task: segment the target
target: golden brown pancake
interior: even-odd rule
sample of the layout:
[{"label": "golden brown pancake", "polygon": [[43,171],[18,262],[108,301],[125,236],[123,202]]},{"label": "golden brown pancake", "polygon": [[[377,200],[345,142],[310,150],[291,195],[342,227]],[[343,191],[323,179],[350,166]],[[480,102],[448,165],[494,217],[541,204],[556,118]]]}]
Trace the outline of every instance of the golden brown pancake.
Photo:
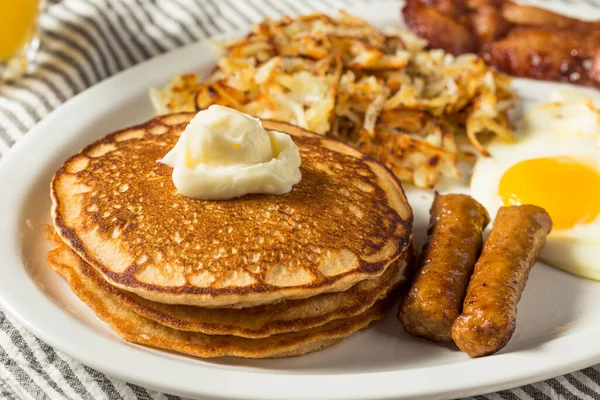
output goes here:
[{"label": "golden brown pancake", "polygon": [[171,178],[172,169],[158,162],[175,144],[193,114],[174,114],[156,118],[144,124],[114,133],[89,145],[63,165],[52,180],[53,220],[57,231],[64,241],[113,285],[155,302],[213,307],[248,307],[286,299],[306,298],[324,293],[344,291],[361,281],[378,277],[405,251],[411,238],[412,213],[399,182],[389,170],[349,146],[284,123],[264,121],[265,128],[289,133],[300,149],[302,180],[289,193],[280,195],[249,195],[227,201],[204,201],[188,198],[177,193]]},{"label": "golden brown pancake", "polygon": [[80,262],[73,252],[52,252],[48,260],[51,267],[67,280],[73,292],[122,337],[131,342],[201,357],[212,357],[231,356],[251,358],[263,358],[296,356],[319,350],[334,344],[355,332],[368,326],[374,321],[382,318],[391,299],[381,300],[358,316],[335,320],[316,328],[290,333],[285,333],[259,339],[251,339],[228,335],[208,335],[201,333],[180,331],[167,327],[137,314],[128,307],[122,307],[124,292],[112,286],[93,269]]},{"label": "golden brown pancake", "polygon": [[[273,304],[241,309],[205,308],[183,305],[174,305],[152,302],[127,291],[119,290],[120,294],[116,299],[125,307],[148,319],[177,330],[199,332],[211,335],[232,335],[250,338],[259,338],[281,333],[304,330],[320,326],[337,319],[350,317],[360,314],[384,297],[395,287],[407,279],[406,273],[412,269],[408,266],[414,262],[412,251],[407,251],[378,278],[362,281],[345,292],[326,293],[306,299],[290,300]],[[52,264],[68,264],[84,272],[93,268],[57,238],[55,238],[56,248],[49,253],[48,258]]]}]

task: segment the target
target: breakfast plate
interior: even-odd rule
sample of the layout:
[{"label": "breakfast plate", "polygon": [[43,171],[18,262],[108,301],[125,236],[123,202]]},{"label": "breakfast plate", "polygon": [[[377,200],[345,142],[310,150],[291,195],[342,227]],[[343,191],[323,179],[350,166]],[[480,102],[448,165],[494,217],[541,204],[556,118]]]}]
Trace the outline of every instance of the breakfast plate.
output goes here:
[{"label": "breakfast plate", "polygon": [[[540,263],[534,267],[519,306],[517,329],[508,345],[499,353],[485,358],[471,359],[453,347],[434,345],[406,334],[392,312],[372,329],[358,333],[340,344],[318,353],[291,359],[251,360],[227,358],[207,361],[130,344],[122,340],[72,293],[65,282],[46,265],[46,254],[51,247],[46,226],[50,222],[48,186],[52,176],[66,158],[90,142],[112,131],[148,120],[153,116],[147,89],[162,85],[174,75],[189,71],[207,74],[217,59],[209,42],[200,42],[148,61],[101,83],[66,103],[29,132],[0,163],[0,180],[5,187],[0,202],[0,264],[3,268],[3,277],[0,281],[0,306],[37,337],[83,363],[114,377],[155,389],[190,397],[238,399],[339,399],[436,398],[472,395],[513,387],[570,372],[600,362],[600,347],[596,344],[600,333],[600,283],[579,278]],[[522,95],[521,108],[525,110],[549,99],[552,92],[564,85],[516,79],[514,87]],[[415,213],[414,230],[416,243],[423,244],[432,193],[406,187],[407,196]],[[397,23],[390,15],[398,15],[397,5],[383,2],[380,7],[352,11],[382,26]],[[439,185],[439,191],[468,192],[467,185],[455,182]],[[571,91],[593,94],[592,90],[569,87]]]}]

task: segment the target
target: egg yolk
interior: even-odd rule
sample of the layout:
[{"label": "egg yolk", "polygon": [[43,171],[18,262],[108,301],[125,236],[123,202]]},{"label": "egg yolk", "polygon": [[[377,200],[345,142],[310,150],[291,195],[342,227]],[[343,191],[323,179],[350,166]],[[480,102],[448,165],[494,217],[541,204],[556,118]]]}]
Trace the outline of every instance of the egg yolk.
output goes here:
[{"label": "egg yolk", "polygon": [[553,229],[568,229],[577,224],[584,224],[593,221],[600,212],[600,174],[595,170],[570,158],[562,157],[558,158],[542,158],[526,160],[516,164],[506,171],[500,182],[499,190],[504,206],[527,204],[537,205],[545,209],[549,214],[553,222]]}]

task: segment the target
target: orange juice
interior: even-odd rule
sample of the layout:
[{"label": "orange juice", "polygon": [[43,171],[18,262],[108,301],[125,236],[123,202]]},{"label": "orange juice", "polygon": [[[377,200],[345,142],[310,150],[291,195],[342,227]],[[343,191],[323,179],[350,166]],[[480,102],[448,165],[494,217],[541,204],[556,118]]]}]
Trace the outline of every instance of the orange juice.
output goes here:
[{"label": "orange juice", "polygon": [[22,50],[34,38],[40,1],[41,0],[0,0],[0,61],[4,61],[14,56]]}]

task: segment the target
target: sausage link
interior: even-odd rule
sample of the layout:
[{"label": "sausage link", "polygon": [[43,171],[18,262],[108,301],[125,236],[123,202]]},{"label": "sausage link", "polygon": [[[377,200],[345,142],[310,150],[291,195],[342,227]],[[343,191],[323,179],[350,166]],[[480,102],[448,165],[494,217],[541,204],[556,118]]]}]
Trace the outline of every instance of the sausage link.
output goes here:
[{"label": "sausage link", "polygon": [[430,213],[430,226],[428,230],[428,238],[419,258],[416,274],[409,291],[399,310],[398,316],[406,331],[416,336],[439,342],[451,341],[451,327],[456,317],[460,314],[465,293],[476,260],[481,250],[482,240],[482,232],[489,222],[489,216],[485,208],[468,195],[456,194],[440,195],[436,194]]},{"label": "sausage link", "polygon": [[481,256],[477,262],[467,290],[462,313],[455,321],[452,328],[452,337],[457,346],[472,357],[478,357],[494,353],[504,347],[511,337],[516,327],[517,304],[525,287],[529,273],[545,243],[546,238],[552,227],[551,219],[544,209],[531,205],[525,205],[500,208],[493,228],[486,242]]}]

